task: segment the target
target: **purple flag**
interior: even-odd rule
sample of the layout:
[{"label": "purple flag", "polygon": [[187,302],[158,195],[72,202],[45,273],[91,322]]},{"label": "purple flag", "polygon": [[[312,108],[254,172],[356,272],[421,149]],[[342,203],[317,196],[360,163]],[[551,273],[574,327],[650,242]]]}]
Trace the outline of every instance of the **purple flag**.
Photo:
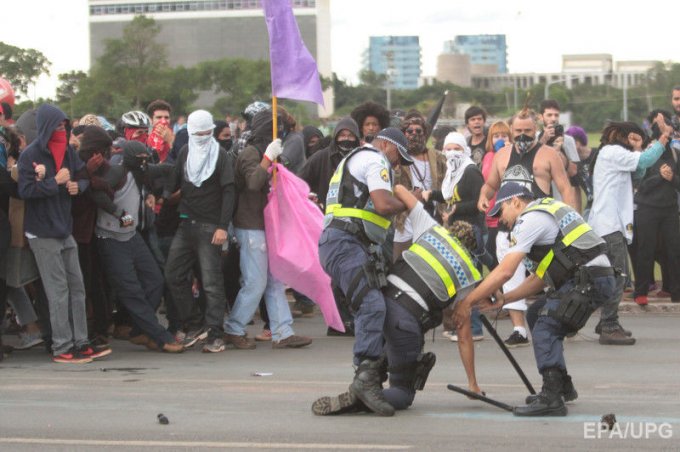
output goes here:
[{"label": "purple flag", "polygon": [[262,0],[269,36],[272,91],[272,95],[276,97],[314,102],[324,107],[321,84],[316,62],[307,49],[302,39],[293,12],[290,0]]}]

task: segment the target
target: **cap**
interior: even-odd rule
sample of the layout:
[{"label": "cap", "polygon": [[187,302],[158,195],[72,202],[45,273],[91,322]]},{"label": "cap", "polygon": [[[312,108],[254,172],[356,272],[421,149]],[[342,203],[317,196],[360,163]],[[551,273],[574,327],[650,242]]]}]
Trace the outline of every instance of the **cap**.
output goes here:
[{"label": "cap", "polygon": [[413,164],[413,158],[408,154],[407,145],[408,147],[408,142],[405,136],[398,128],[393,127],[389,127],[380,131],[375,138],[387,141],[395,145],[400,153],[401,159],[401,163],[405,165],[409,165]]},{"label": "cap", "polygon": [[530,191],[525,187],[515,182],[507,182],[502,185],[497,194],[495,204],[491,210],[487,215],[490,217],[495,217],[500,214],[502,203],[516,197],[524,197],[533,199],[534,197],[531,191]]}]

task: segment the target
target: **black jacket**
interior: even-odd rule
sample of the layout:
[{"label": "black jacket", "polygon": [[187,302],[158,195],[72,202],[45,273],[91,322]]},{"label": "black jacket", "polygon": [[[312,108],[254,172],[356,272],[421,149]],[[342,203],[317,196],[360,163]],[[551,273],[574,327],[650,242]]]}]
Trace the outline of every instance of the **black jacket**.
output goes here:
[{"label": "black jacket", "polygon": [[[678,191],[680,191],[680,167],[673,157],[672,152],[668,146],[665,151],[656,163],[651,167],[647,169],[645,174],[634,197],[636,205],[645,207],[669,209],[677,213],[678,211]],[[671,181],[668,181],[661,176],[660,169],[664,164],[670,166],[673,171],[673,177]]]}]

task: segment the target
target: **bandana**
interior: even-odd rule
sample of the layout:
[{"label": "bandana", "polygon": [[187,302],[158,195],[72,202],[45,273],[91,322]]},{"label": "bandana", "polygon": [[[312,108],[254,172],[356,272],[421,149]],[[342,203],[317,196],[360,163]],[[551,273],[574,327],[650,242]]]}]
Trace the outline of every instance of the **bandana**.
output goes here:
[{"label": "bandana", "polygon": [[57,131],[55,130],[52,134],[47,144],[47,148],[48,147],[54,159],[57,171],[61,168],[63,162],[67,147],[67,136],[66,130]]}]

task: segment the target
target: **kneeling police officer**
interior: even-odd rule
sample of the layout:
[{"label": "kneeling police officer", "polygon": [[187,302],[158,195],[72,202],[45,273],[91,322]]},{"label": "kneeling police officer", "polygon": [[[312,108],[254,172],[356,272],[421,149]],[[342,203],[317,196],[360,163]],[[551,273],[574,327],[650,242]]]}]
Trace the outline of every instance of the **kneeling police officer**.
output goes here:
[{"label": "kneeling police officer", "polygon": [[[311,410],[318,415],[338,414],[360,411],[372,411],[380,415],[392,415],[395,409],[406,409],[412,404],[416,390],[422,390],[436,359],[433,353],[422,353],[424,344],[424,333],[441,323],[443,310],[458,299],[463,299],[482,278],[468,250],[454,237],[428,214],[421,203],[403,186],[397,185],[394,189],[394,196],[406,206],[413,229],[414,242],[392,267],[386,279],[387,285],[382,291],[385,304],[385,318],[382,333],[385,343],[385,356],[377,362],[377,386],[386,379],[388,371],[390,387],[383,390],[379,385],[382,397],[392,409],[390,414],[375,409],[361,398],[351,386],[349,391],[334,397],[323,397],[314,402]],[[475,392],[480,392],[474,374],[473,355],[471,331],[469,323],[466,330],[462,328],[457,332],[461,337],[461,355],[467,371],[470,389]],[[470,227],[468,241],[474,246],[474,233]]]},{"label": "kneeling police officer", "polygon": [[[534,200],[532,193],[517,183],[507,182],[499,189],[495,206],[488,215],[497,217],[511,230],[510,241],[511,247],[502,262],[454,310],[453,317],[457,327],[469,322],[471,308],[478,304],[482,309],[499,308],[504,304],[536,294],[548,286],[547,294],[532,306],[533,317],[528,315],[537,367],[543,378],[543,387],[539,394],[527,398],[526,405],[513,409],[516,416],[563,416],[568,413],[563,399],[572,400],[577,396],[567,371],[563,353],[563,340],[566,335],[577,331],[584,326],[591,314],[611,296],[615,285],[615,272],[605,254],[607,246],[578,213],[564,203],[548,198]],[[490,298],[513,274],[522,260],[533,273],[520,286],[504,295],[499,303],[492,304]]]}]

